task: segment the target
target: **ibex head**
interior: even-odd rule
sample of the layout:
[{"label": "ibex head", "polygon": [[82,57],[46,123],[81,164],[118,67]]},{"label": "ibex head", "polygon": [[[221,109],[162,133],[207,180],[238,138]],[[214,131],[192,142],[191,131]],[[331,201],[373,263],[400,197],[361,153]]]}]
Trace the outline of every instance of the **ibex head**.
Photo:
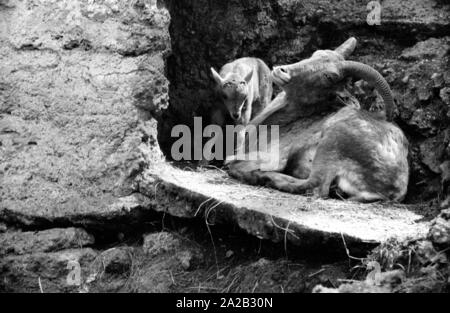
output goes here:
[{"label": "ibex head", "polygon": [[317,103],[335,95],[338,85],[345,77],[350,76],[360,79],[363,79],[373,84],[384,100],[387,119],[391,119],[394,108],[393,96],[388,84],[381,74],[371,67],[362,63],[344,60],[352,54],[356,46],[357,41],[353,37],[334,50],[321,50],[317,51],[308,59],[293,64],[274,67],[272,73],[273,81],[285,91],[288,98],[299,103],[306,104],[312,104]]},{"label": "ibex head", "polygon": [[228,73],[224,78],[212,68],[211,69],[212,75],[217,84],[217,88],[220,96],[228,111],[233,120],[239,122],[242,116],[242,112],[246,110],[247,100],[249,93],[249,83],[253,75],[253,71],[250,71],[246,77],[242,77],[236,73]]}]

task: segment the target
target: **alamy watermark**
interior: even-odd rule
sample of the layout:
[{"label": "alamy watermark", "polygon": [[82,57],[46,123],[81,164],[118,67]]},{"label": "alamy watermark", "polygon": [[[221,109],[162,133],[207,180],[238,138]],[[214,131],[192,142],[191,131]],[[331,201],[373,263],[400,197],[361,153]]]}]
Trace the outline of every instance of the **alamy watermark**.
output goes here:
[{"label": "alamy watermark", "polygon": [[68,286],[80,286],[82,282],[81,271],[81,266],[78,261],[74,260],[70,260],[67,265],[67,270],[68,268],[69,272],[66,278],[66,282]]},{"label": "alamy watermark", "polygon": [[370,1],[367,5],[367,10],[371,10],[367,16],[366,20],[368,25],[372,26],[377,25],[381,25],[381,13],[382,9],[381,5],[379,1]]},{"label": "alamy watermark", "polygon": [[177,125],[172,128],[171,135],[172,138],[178,138],[173,144],[171,150],[171,158],[176,161],[224,160],[227,158],[232,157],[237,160],[258,160],[261,154],[265,154],[269,153],[273,155],[278,154],[279,130],[279,125],[261,125],[257,126],[253,125],[227,125],[224,127],[217,125],[208,125],[203,129],[202,117],[194,117],[194,124],[191,128],[186,125]]}]

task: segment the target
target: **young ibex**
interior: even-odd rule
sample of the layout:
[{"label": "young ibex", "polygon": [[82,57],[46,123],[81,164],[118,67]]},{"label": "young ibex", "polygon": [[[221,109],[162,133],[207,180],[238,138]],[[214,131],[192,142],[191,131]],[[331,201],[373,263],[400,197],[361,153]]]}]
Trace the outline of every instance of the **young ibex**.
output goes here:
[{"label": "young ibex", "polygon": [[[222,100],[225,107],[236,125],[247,125],[251,119],[270,103],[272,96],[272,88],[271,71],[261,59],[247,57],[238,59],[223,66],[220,71],[220,74],[211,68],[212,75],[217,85],[217,91]],[[218,110],[220,113],[224,110]]]},{"label": "young ibex", "polygon": [[[271,71],[268,67],[262,60],[255,58],[245,57],[226,64],[220,69],[220,74],[211,68],[212,75],[216,83],[216,91],[221,100],[220,105],[214,108],[211,118],[211,123],[220,126],[225,126],[227,114],[231,117],[234,125],[241,125],[246,126],[252,118],[261,112],[271,101],[273,91]],[[207,165],[213,158],[212,153],[208,153],[201,162],[200,164]],[[238,147],[240,142],[243,141],[245,136],[243,132],[238,132]]]},{"label": "young ibex", "polygon": [[[347,76],[363,79],[373,84],[384,100],[385,108],[385,116],[361,110],[358,106],[346,106],[326,117],[318,118],[306,126],[298,126],[303,130],[295,134],[286,133],[284,138],[280,138],[280,152],[287,151],[281,163],[273,162],[274,166],[270,169],[271,159],[278,156],[266,156],[256,161],[247,161],[231,160],[228,165],[232,176],[250,183],[270,186],[283,191],[294,193],[303,193],[311,189],[320,197],[328,197],[331,183],[336,182],[338,188],[348,194],[351,200],[364,202],[382,200],[401,201],[406,194],[409,176],[409,169],[407,160],[408,150],[408,142],[402,131],[391,122],[394,109],[394,100],[390,89],[386,81],[377,71],[365,64],[345,60],[355,49],[357,39],[351,38],[335,50],[321,50],[314,53],[311,58],[289,65],[275,67],[272,72],[274,82],[284,90],[265,110],[249,123],[258,125],[268,118],[267,124],[277,124],[283,115],[303,107],[324,103],[342,93],[340,82]],[[293,124],[302,124],[300,119]],[[289,129],[295,129],[291,124]]]}]

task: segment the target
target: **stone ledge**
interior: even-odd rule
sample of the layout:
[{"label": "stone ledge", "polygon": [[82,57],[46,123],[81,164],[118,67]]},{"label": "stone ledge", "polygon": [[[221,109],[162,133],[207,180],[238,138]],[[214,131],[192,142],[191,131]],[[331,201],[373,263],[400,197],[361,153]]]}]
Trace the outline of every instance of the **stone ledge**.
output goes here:
[{"label": "stone ledge", "polygon": [[[343,235],[347,243],[380,243],[392,238],[400,240],[426,237],[430,223],[423,221],[423,216],[414,212],[415,207],[403,205],[364,204],[334,200],[315,200],[302,196],[279,192],[271,189],[246,185],[228,177],[226,173],[217,170],[198,171],[182,170],[167,164],[160,164],[147,172],[143,178],[151,183],[147,185],[141,184],[141,194],[167,202],[155,206],[155,209],[181,218],[208,217],[208,223],[234,223],[247,232],[260,238],[279,242],[286,239],[295,244],[319,244],[338,240],[342,243]],[[173,204],[183,200],[185,205]]]},{"label": "stone ledge", "polygon": [[31,207],[24,207],[13,205],[8,202],[0,202],[0,220],[9,225],[16,225],[20,227],[28,228],[32,229],[37,228],[52,228],[62,226],[81,226],[87,228],[107,229],[120,227],[122,223],[129,222],[138,223],[143,214],[150,211],[148,209],[152,205],[151,200],[142,195],[136,193],[129,196],[115,199],[108,204],[101,203],[96,206],[82,206],[78,209],[74,209],[70,207],[62,207],[57,210],[36,210]]}]

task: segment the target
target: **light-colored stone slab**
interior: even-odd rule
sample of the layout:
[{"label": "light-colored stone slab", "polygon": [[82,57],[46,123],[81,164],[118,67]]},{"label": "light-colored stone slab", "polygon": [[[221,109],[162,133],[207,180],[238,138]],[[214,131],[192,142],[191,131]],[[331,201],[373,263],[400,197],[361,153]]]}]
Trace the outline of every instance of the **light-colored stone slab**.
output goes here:
[{"label": "light-colored stone slab", "polygon": [[230,222],[234,223],[247,232],[261,238],[279,241],[286,239],[295,243],[317,243],[334,239],[342,240],[342,234],[346,241],[376,243],[392,238],[403,240],[409,237],[416,238],[425,236],[429,228],[429,223],[420,220],[424,217],[414,211],[415,207],[397,204],[363,204],[346,201],[313,199],[307,197],[285,193],[270,189],[243,184],[231,178],[224,172],[217,170],[184,170],[164,164],[150,170],[146,175],[149,180],[156,180],[156,184],[152,183],[152,188],[143,186],[141,192],[151,197],[159,195],[166,197],[170,194],[178,201],[185,200],[193,205],[187,204],[180,209],[180,205],[170,205],[169,200],[163,205],[156,206],[156,210],[164,210],[170,214],[181,217],[196,217],[207,216],[210,223]]}]

